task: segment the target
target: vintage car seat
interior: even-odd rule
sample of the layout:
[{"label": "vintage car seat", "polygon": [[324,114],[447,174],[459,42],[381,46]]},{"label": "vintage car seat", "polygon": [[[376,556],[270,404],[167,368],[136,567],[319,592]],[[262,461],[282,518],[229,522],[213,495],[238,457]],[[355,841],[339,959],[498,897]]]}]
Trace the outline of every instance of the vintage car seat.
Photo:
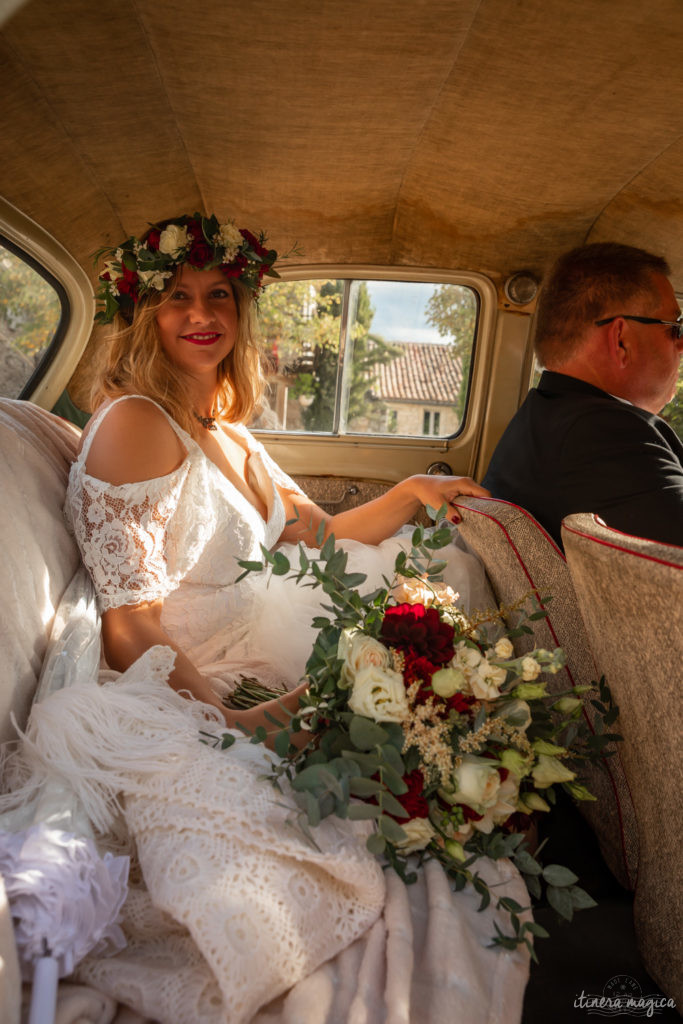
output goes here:
[{"label": "vintage car seat", "polygon": [[645,967],[664,992],[683,1006],[683,857],[680,833],[680,808],[683,779],[680,750],[683,721],[679,688],[683,658],[683,549],[627,535],[606,526],[593,514],[574,514],[564,520],[562,532],[567,560],[588,636],[600,672],[605,673],[621,711],[619,729],[623,737],[622,760],[635,806],[639,841],[639,865],[634,904],[636,936]]},{"label": "vintage car seat", "polygon": [[[0,595],[0,663],[3,669],[0,691],[0,743],[17,737],[10,716],[23,728],[32,702],[57,606],[80,561],[76,545],[66,527],[62,511],[70,465],[79,444],[79,430],[29,402],[0,399],[0,529],[3,542],[3,571]],[[20,978],[9,909],[0,878],[0,1019],[8,1024],[19,1023],[21,995]]]},{"label": "vintage car seat", "polygon": [[[530,623],[534,633],[515,640],[518,656],[534,646],[547,648],[564,647],[568,664],[562,672],[548,678],[550,692],[559,692],[577,684],[588,685],[598,677],[564,555],[540,524],[525,510],[509,502],[485,498],[459,498],[456,503],[462,514],[461,535],[483,561],[496,598],[504,605],[510,605],[532,591],[542,600],[549,595],[553,599],[547,603],[548,617]],[[616,751],[601,767],[589,765],[585,781],[598,802],[582,802],[579,808],[595,832],[605,861],[622,887],[633,889],[637,875],[638,851],[635,812],[619,755]]]},{"label": "vintage car seat", "polygon": [[63,510],[68,473],[79,443],[80,432],[71,425],[29,402],[0,398],[0,472],[3,478],[0,493],[0,528],[3,541],[3,584],[0,600],[2,628],[0,635],[0,663],[3,667],[4,684],[0,691],[0,743],[16,736],[9,715],[13,712],[21,728],[25,724],[36,687],[56,608],[80,561],[76,544],[66,527]]}]

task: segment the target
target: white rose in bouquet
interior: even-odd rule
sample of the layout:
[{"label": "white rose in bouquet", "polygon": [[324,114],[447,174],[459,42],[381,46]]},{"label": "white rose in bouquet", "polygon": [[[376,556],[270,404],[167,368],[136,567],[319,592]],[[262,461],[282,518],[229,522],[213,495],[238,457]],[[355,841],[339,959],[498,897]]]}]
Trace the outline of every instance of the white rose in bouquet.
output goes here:
[{"label": "white rose in bouquet", "polygon": [[342,679],[345,685],[351,685],[358,672],[364,669],[372,667],[387,669],[391,667],[391,654],[387,647],[374,638],[370,637],[359,631],[351,631],[345,630],[340,637],[338,648],[338,655],[344,662],[342,669]]},{"label": "white rose in bouquet", "polygon": [[470,684],[472,693],[478,700],[493,700],[500,696],[500,688],[505,681],[507,674],[505,669],[491,664],[486,659],[482,659],[478,665],[476,673],[472,673],[470,677]]},{"label": "white rose in bouquet", "polygon": [[465,755],[460,765],[454,771],[452,789],[439,791],[451,803],[465,803],[478,813],[482,814],[490,807],[495,806],[501,783],[500,776],[494,763],[471,755]]},{"label": "white rose in bouquet", "polygon": [[514,648],[512,643],[509,638],[503,637],[496,642],[494,649],[495,654],[499,659],[504,660],[511,659],[514,655]]},{"label": "white rose in bouquet", "polygon": [[538,677],[541,671],[541,667],[535,659],[530,657],[524,657],[521,664],[522,675],[523,681],[533,681]]},{"label": "white rose in bouquet", "polygon": [[511,771],[505,780],[501,782],[496,794],[495,802],[486,808],[481,819],[473,822],[473,826],[477,831],[488,834],[498,825],[502,825],[509,817],[517,811],[519,792],[519,785],[516,777]]},{"label": "white rose in bouquet", "polygon": [[353,681],[352,692],[348,702],[350,709],[356,714],[370,718],[378,722],[387,721],[402,722],[408,717],[409,709],[402,675],[394,670],[371,666],[358,671]]},{"label": "white rose in bouquet", "polygon": [[405,854],[412,853],[425,848],[429,843],[436,833],[428,818],[414,818],[407,821],[399,821],[399,824],[406,834],[406,839],[396,843],[396,848]]},{"label": "white rose in bouquet", "polygon": [[398,582],[391,590],[392,595],[398,603],[421,604],[428,608],[434,606],[455,604],[459,596],[450,586],[441,582],[418,578],[400,577]]}]

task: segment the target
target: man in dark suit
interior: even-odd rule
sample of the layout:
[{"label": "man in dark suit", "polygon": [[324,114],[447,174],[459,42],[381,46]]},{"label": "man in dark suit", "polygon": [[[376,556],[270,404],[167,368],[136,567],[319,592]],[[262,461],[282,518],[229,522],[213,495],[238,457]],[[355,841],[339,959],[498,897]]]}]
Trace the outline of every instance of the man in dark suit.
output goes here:
[{"label": "man in dark suit", "polygon": [[656,414],[674,395],[683,343],[683,324],[665,260],[636,248],[613,243],[599,243],[575,249],[560,258],[544,285],[539,301],[534,345],[538,361],[545,367],[537,388],[532,389],[497,446],[482,484],[495,496],[519,504],[533,514],[560,545],[561,518],[573,512],[596,512],[608,525],[638,536],[683,546],[683,446],[671,427]]}]

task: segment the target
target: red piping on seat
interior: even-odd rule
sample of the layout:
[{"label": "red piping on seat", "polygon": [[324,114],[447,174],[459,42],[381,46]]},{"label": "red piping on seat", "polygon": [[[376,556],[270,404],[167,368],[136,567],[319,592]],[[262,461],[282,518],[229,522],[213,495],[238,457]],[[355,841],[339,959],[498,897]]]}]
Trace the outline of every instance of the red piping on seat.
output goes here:
[{"label": "red piping on seat", "polygon": [[[492,521],[502,530],[522,569],[538,598],[540,606],[545,610],[537,588],[516,546],[503,524],[493,515],[454,502],[453,504],[471,513],[482,515]],[[610,769],[608,759],[603,758],[602,762],[609,778],[617,810],[623,863],[627,878],[631,879],[631,873],[625,843],[625,833],[621,807],[616,782]],[[500,499],[492,499],[518,511],[531,521],[547,539],[562,560],[566,563],[566,558],[555,542],[540,524],[524,509],[511,502],[504,501]],[[556,633],[548,615],[546,622],[556,646],[560,646]],[[593,736],[595,731],[584,707],[582,712],[585,721]],[[566,669],[572,685],[576,685],[570,669],[567,664]],[[625,784],[630,796],[628,780],[624,777]],[[607,546],[615,546],[603,541]],[[633,883],[637,884],[637,876]],[[578,534],[584,537],[589,535]],[[650,558],[655,561],[659,560]]]},{"label": "red piping on seat", "polygon": [[[632,550],[607,540],[599,538],[567,525],[563,521],[563,527],[567,532],[579,537],[595,542],[599,544],[625,553],[640,558],[677,569],[683,568],[679,563],[672,562],[650,555]],[[605,526],[604,528],[612,530],[621,536],[630,537],[635,535],[626,534],[610,527]],[[678,548],[677,544],[669,546]],[[648,538],[635,538],[646,540]],[[659,543],[654,541],[650,543]]]}]

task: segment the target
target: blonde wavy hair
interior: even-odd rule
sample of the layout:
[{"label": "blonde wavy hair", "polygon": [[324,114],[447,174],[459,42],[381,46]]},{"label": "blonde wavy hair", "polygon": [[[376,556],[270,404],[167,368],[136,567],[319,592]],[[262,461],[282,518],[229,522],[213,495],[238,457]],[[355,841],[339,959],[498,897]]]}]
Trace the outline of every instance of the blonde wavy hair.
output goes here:
[{"label": "blonde wavy hair", "polygon": [[[158,307],[170,299],[175,283],[175,274],[164,291],[142,298],[136,307],[132,323],[128,324],[121,315],[117,315],[91,394],[91,407],[94,411],[105,400],[127,394],[145,395],[158,403],[191,436],[198,438],[203,429],[195,417],[188,394],[185,376],[170,360],[162,347],[156,317]],[[217,418],[229,422],[246,422],[259,405],[265,385],[261,365],[255,305],[251,291],[239,281],[225,278],[234,292],[238,316],[238,333],[233,349],[217,368]]]}]

